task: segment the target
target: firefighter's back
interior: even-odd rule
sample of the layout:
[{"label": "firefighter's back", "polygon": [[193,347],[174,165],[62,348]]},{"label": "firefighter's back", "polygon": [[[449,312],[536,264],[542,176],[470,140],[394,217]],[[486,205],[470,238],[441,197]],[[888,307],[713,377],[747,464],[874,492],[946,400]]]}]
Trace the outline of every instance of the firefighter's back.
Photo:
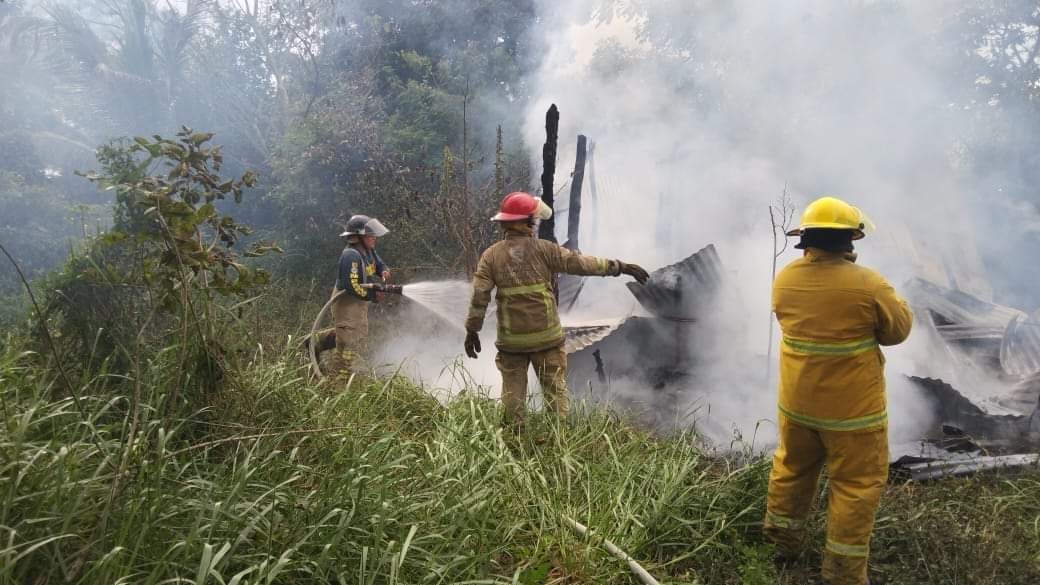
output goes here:
[{"label": "firefighter's back", "polygon": [[878,294],[887,284],[879,273],[846,259],[843,254],[810,249],[805,256],[786,266],[775,279],[773,290],[773,308],[782,330],[779,408],[790,418],[804,425],[823,430],[854,430],[879,426],[885,424],[884,359],[879,346],[878,331],[884,327],[879,318]]},{"label": "firefighter's back", "polygon": [[530,352],[542,350],[561,344],[564,338],[552,289],[552,261],[547,251],[552,243],[530,237],[508,237],[491,247],[485,252],[492,279],[496,287],[496,298],[498,305],[498,328],[497,345],[502,351],[519,352]]}]

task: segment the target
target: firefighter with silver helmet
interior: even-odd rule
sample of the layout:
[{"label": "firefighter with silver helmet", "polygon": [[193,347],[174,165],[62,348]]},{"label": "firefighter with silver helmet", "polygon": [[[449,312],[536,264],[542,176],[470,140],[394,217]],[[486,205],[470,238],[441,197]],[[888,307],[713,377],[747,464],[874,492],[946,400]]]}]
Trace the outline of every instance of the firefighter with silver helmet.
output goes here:
[{"label": "firefighter with silver helmet", "polygon": [[377,278],[384,282],[390,280],[390,270],[375,250],[377,239],[390,232],[378,219],[363,215],[354,215],[349,219],[341,236],[347,241],[339,259],[337,280],[333,293],[334,301],[331,308],[335,329],[336,348],[330,368],[334,374],[353,367],[360,357],[367,355],[369,303],[378,300],[378,292],[365,286],[375,283]]},{"label": "firefighter with silver helmet", "polygon": [[473,292],[466,324],[465,352],[469,357],[476,358],[481,349],[479,335],[493,290],[497,301],[497,349],[496,364],[502,375],[502,398],[505,422],[518,428],[522,425],[526,407],[528,371],[532,366],[541,384],[546,405],[556,415],[566,415],[569,401],[566,383],[567,356],[563,348],[564,336],[552,287],[553,275],[557,273],[591,276],[610,276],[629,275],[644,284],[650,276],[642,267],[620,261],[582,255],[546,240],[536,239],[535,234],[538,222],[550,218],[552,211],[545,203],[525,192],[513,192],[503,199],[498,213],[491,219],[501,225],[505,238],[485,251],[479,261],[473,280]]}]

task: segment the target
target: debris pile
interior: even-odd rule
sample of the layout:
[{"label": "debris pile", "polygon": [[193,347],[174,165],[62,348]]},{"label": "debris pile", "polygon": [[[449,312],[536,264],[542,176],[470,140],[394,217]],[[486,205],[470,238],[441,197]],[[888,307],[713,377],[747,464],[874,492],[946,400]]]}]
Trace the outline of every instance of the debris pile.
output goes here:
[{"label": "debris pile", "polygon": [[[648,315],[626,317],[591,343],[572,342],[571,338],[589,330],[589,324],[581,323],[567,328],[569,359],[568,382],[573,391],[587,393],[593,400],[606,400],[643,415],[647,424],[664,427],[675,424],[675,420],[662,420],[674,413],[688,389],[691,376],[697,369],[695,347],[703,330],[696,325],[709,317],[723,282],[722,265],[714,245],[709,245],[678,263],[664,267],[652,273],[646,286],[629,284],[629,289]],[[653,388],[653,394],[638,391],[647,387]]]}]

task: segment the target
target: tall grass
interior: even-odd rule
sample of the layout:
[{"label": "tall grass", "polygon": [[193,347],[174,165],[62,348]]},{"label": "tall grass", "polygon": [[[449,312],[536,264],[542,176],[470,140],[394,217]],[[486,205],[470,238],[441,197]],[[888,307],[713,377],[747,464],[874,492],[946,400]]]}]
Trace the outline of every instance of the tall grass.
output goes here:
[{"label": "tall grass", "polygon": [[[805,583],[819,558],[778,575],[756,529],[762,515],[768,462],[756,458],[707,456],[693,436],[653,437],[602,411],[581,412],[563,421],[534,416],[528,431],[518,436],[501,430],[496,402],[468,394],[443,405],[402,378],[311,383],[291,354],[256,356],[230,372],[225,389],[195,410],[168,412],[176,358],[160,352],[133,375],[107,373],[103,367],[79,378],[87,419],[54,386],[45,361],[8,343],[0,360],[0,402],[4,423],[0,431],[0,583],[183,583],[208,584],[339,583],[380,584],[473,583],[632,583],[626,565],[568,527],[562,517],[575,518],[616,543],[660,578],[671,583]],[[1036,477],[997,482],[985,507],[971,511],[896,487],[879,525],[877,552],[882,577],[893,583],[1036,583],[1040,572],[1024,549],[1040,550]],[[977,521],[970,533],[986,533],[985,526],[1015,526],[1012,550],[1001,534],[990,532],[985,551],[958,550],[963,559],[929,565],[919,554],[941,554],[943,539],[922,529],[943,526],[962,545],[969,534],[957,519]],[[973,557],[1012,568],[984,573],[967,566]]]}]

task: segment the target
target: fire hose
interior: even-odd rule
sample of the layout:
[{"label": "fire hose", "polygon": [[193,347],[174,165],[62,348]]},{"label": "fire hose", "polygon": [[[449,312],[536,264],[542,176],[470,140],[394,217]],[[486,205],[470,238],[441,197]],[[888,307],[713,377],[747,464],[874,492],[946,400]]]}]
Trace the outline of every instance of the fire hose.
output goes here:
[{"label": "fire hose", "polygon": [[[313,372],[320,378],[324,378],[324,374],[321,370],[317,357],[316,344],[314,339],[319,325],[330,309],[334,301],[347,292],[344,290],[339,290],[329,299],[318,313],[312,325],[309,335],[309,354],[310,362]],[[375,283],[367,283],[360,285],[362,288],[374,291],[378,293],[398,294],[403,296],[403,285],[398,285]]]},{"label": "fire hose", "polygon": [[[626,553],[620,549],[611,541],[603,537],[599,537],[607,551],[620,560],[625,561],[633,574],[637,577],[639,581],[645,585],[660,585],[660,582],[651,575],[636,561]],[[578,533],[587,538],[591,538],[590,530],[582,524],[570,518],[565,516],[564,521],[571,525]]]}]

